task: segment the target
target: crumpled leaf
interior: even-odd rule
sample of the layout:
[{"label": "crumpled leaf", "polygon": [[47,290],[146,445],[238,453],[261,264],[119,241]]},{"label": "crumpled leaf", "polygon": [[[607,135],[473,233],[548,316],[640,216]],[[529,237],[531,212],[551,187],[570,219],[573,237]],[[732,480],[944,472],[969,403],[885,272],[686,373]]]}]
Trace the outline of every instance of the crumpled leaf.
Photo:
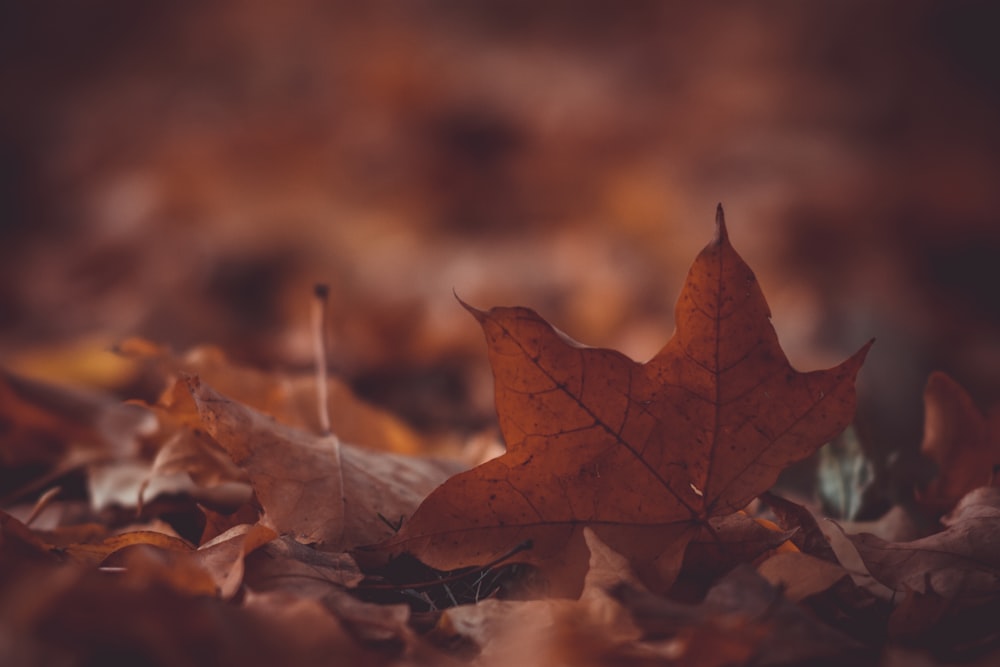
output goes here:
[{"label": "crumpled leaf", "polygon": [[911,542],[887,542],[871,534],[848,535],[867,568],[877,580],[899,592],[914,591],[921,594],[935,593],[946,598],[990,596],[1000,592],[1000,487],[982,487],[965,496],[951,514],[942,519],[946,530]]},{"label": "crumpled leaf", "polygon": [[241,606],[206,595],[191,595],[190,582],[179,580],[178,563],[160,558],[166,553],[151,549],[131,550],[125,571],[115,573],[99,572],[89,568],[69,567],[19,570],[14,576],[0,578],[0,625],[3,629],[3,664],[32,665],[83,665],[112,664],[182,666],[199,665],[239,665],[243,667],[261,667],[284,664],[318,667],[334,664],[385,664],[390,662],[379,653],[362,648],[345,633],[337,619],[316,601],[253,595]]},{"label": "crumpled leaf", "polygon": [[[590,556],[584,587],[579,600],[552,599],[524,600],[487,599],[474,605],[463,605],[446,609],[431,637],[441,643],[447,638],[453,645],[458,638],[473,644],[479,652],[479,664],[500,666],[513,664],[528,667],[566,664],[577,666],[616,664],[630,664],[642,648],[635,645],[641,634],[627,611],[607,593],[620,584],[644,590],[631,571],[627,560],[604,544],[591,529],[585,528],[584,537]],[[646,658],[661,657],[656,651],[646,651]]]},{"label": "crumpled leaf", "polygon": [[700,599],[711,584],[738,564],[755,561],[785,547],[794,549],[788,542],[795,534],[794,530],[786,531],[776,527],[770,528],[741,511],[734,514],[710,519],[691,540],[684,555],[680,577],[671,589],[671,597],[678,599]]},{"label": "crumpled leaf", "polygon": [[603,541],[630,559],[642,580],[662,589],[676,576],[686,544],[709,518],[734,513],[772,485],[783,467],[808,456],[851,422],[855,403],[854,381],[870,343],[837,368],[801,374],[789,366],[769,319],[770,313],[753,273],[730,245],[720,207],[715,238],[695,260],[676,306],[676,334],[653,359],[642,365],[613,350],[584,347],[566,337],[528,308],[495,308],[486,313],[466,306],[484,328],[495,379],[497,410],[508,453],[453,478],[432,494],[397,535],[375,548],[369,557],[378,560],[409,552],[433,567],[446,570],[493,561],[525,542],[533,546],[513,558],[539,566],[549,578],[553,592],[572,595],[579,591],[588,560],[581,529],[589,525]]},{"label": "crumpled leaf", "polygon": [[288,537],[282,537],[268,543],[247,557],[245,566],[246,572],[244,580],[247,586],[256,592],[281,591],[301,597],[320,599],[335,591],[355,586],[364,577],[349,555],[320,551],[299,543]]},{"label": "crumpled leaf", "polygon": [[835,553],[811,512],[803,506],[769,492],[764,492],[760,497],[776,516],[779,525],[786,530],[795,529],[794,533],[790,538],[793,544],[802,552],[832,563],[840,564]]},{"label": "crumpled leaf", "polygon": [[[317,407],[316,382],[314,373],[291,375],[262,371],[234,363],[217,347],[205,345],[194,348],[181,355],[173,355],[168,350],[141,339],[129,339],[119,344],[119,350],[125,355],[159,361],[168,373],[197,375],[221,393],[269,416],[284,424],[316,433],[320,432]],[[394,415],[367,403],[356,396],[346,382],[332,375],[327,380],[327,406],[333,430],[341,439],[376,449],[401,453],[427,452],[427,444],[421,436]]]},{"label": "crumpled leaf", "polygon": [[212,576],[218,588],[218,594],[223,598],[228,599],[235,595],[243,583],[246,556],[276,538],[276,533],[270,528],[260,524],[248,525],[244,524],[231,529],[199,547],[192,557],[195,562]]},{"label": "crumpled leaf", "polygon": [[990,484],[996,474],[995,469],[1000,463],[1000,409],[995,409],[985,415],[978,409],[967,392],[943,371],[930,374],[924,393],[925,411],[924,438],[921,447],[923,454],[937,465],[937,476],[916,493],[917,499],[923,506],[938,513],[949,511],[965,495],[978,487]]},{"label": "crumpled leaf", "polygon": [[629,610],[646,638],[673,638],[676,642],[675,664],[696,666],[707,665],[739,665],[828,664],[820,661],[836,658],[849,665],[867,652],[861,645],[834,629],[819,622],[804,610],[782,597],[781,590],[772,586],[748,565],[741,565],[717,582],[700,605],[685,605],[624,586],[614,589],[611,594]]},{"label": "crumpled leaf", "polygon": [[197,406],[204,428],[246,472],[265,515],[262,521],[281,534],[291,534],[304,543],[320,543],[325,550],[338,551],[382,539],[393,532],[387,521],[396,522],[412,513],[424,496],[460,467],[450,462],[372,451],[341,442],[334,436],[319,437],[281,424],[240,403],[226,398],[195,377],[188,377],[187,386]]},{"label": "crumpled leaf", "polygon": [[[148,410],[134,405],[124,405],[112,396],[99,391],[64,387],[21,377],[0,369],[0,484],[0,498],[22,493],[27,489],[43,488],[45,482],[78,467],[95,462],[134,456],[141,437],[155,430],[155,420]],[[18,468],[27,468],[33,473],[29,478],[21,479]],[[38,478],[38,467],[49,472]]]},{"label": "crumpled leaf", "polygon": [[158,585],[167,586],[177,592],[192,596],[217,597],[219,593],[219,586],[213,574],[200,565],[193,556],[195,552],[167,547],[158,544],[137,542],[118,549],[103,561],[103,568],[123,577],[128,582],[146,587]]},{"label": "crumpled leaf", "polygon": [[769,581],[772,585],[780,586],[788,599],[795,602],[828,590],[839,582],[850,578],[850,573],[838,564],[801,552],[786,552],[775,554],[760,564],[757,569],[759,574]]}]

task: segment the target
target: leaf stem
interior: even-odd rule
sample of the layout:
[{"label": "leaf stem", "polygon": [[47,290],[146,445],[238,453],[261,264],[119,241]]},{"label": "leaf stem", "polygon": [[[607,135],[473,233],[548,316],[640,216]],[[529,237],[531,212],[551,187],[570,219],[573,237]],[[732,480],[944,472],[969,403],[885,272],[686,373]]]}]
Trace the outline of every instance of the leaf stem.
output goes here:
[{"label": "leaf stem", "polygon": [[331,428],[328,404],[328,393],[327,360],[325,337],[325,318],[329,289],[326,284],[316,284],[314,288],[314,299],[312,303],[311,315],[314,355],[316,367],[316,385],[317,407],[321,434],[325,436],[331,434]]}]

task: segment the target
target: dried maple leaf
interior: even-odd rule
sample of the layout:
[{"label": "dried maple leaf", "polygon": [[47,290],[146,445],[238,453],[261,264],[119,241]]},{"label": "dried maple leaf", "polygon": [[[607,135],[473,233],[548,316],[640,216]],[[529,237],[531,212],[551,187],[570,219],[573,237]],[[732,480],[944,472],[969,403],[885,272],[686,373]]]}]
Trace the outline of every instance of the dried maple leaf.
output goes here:
[{"label": "dried maple leaf", "polygon": [[855,403],[854,380],[870,344],[835,368],[802,374],[792,369],[779,345],[767,305],[753,273],[730,245],[720,206],[716,236],[694,261],[676,307],[676,332],[652,360],[642,365],[613,350],[585,347],[571,340],[527,308],[495,308],[487,313],[465,306],[484,328],[495,378],[496,406],[508,453],[451,479],[434,491],[397,535],[361,557],[376,561],[408,551],[433,567],[447,570],[492,561],[523,543],[533,545],[515,558],[539,566],[549,577],[553,592],[578,593],[587,560],[581,529],[590,525],[604,542],[630,559],[642,579],[660,589],[674,578],[687,542],[709,518],[734,512],[772,485],[783,467],[808,456],[852,421]]},{"label": "dried maple leaf", "polygon": [[996,409],[984,416],[964,389],[945,373],[935,372],[930,375],[924,392],[925,410],[925,426],[922,453],[937,465],[938,474],[926,487],[917,491],[917,499],[925,507],[938,513],[947,512],[966,494],[976,488],[991,483],[996,465],[1000,465],[1000,409]]}]

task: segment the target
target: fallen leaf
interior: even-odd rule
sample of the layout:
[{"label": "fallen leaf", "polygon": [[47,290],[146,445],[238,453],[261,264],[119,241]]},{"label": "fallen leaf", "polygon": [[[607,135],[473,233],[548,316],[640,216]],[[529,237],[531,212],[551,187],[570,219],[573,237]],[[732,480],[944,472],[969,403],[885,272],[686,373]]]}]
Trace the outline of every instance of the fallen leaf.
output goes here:
[{"label": "fallen leaf", "polygon": [[54,564],[60,560],[58,555],[54,553],[50,546],[19,520],[7,513],[0,510],[0,562],[9,564],[12,560],[19,561],[30,561]]},{"label": "fallen leaf", "polygon": [[150,481],[154,481],[161,476],[182,473],[187,475],[200,487],[205,488],[217,486],[227,482],[238,482],[244,480],[245,476],[221,447],[200,430],[185,429],[176,433],[160,447],[148,473]]},{"label": "fallen leaf", "polygon": [[811,512],[803,506],[766,491],[760,496],[764,503],[769,507],[776,517],[780,526],[787,530],[796,530],[790,538],[793,544],[802,552],[832,563],[840,564],[830,544]]},{"label": "fallen leaf", "polygon": [[120,460],[93,464],[87,467],[87,487],[92,511],[98,513],[110,507],[131,508],[140,507],[144,501],[150,500],[162,494],[190,494],[195,488],[191,478],[185,473],[181,471],[153,476],[150,462],[138,460]]},{"label": "fallen leaf", "polygon": [[405,605],[387,605],[365,602],[341,591],[333,591],[322,599],[322,603],[341,623],[345,630],[356,640],[363,645],[379,649],[387,654],[396,655],[401,654],[417,643],[417,638],[413,630],[408,624],[410,617],[410,609]]},{"label": "fallen leaf", "polygon": [[152,587],[165,586],[185,595],[207,597],[219,597],[219,587],[215,577],[195,560],[193,550],[178,549],[152,542],[137,542],[121,547],[102,561],[102,570],[120,578],[124,584],[140,590]]},{"label": "fallen leaf", "polygon": [[[257,658],[254,662],[261,665],[271,664],[310,665],[317,667],[344,664],[369,665],[387,665],[395,663],[396,653],[384,650],[383,646],[373,646],[380,651],[365,650],[328,608],[316,600],[301,598],[282,593],[274,593],[248,594],[245,608],[260,624],[267,637],[278,642],[280,649],[277,659],[270,663],[265,658]],[[434,656],[438,659],[424,664],[448,664],[443,656]],[[228,662],[223,664],[245,664],[241,662]]]},{"label": "fallen leaf", "polygon": [[622,664],[624,656],[634,657],[635,642],[641,635],[628,612],[607,593],[619,584],[643,589],[631,572],[627,560],[604,544],[588,527],[583,533],[590,556],[584,588],[579,600],[550,599],[521,601],[488,599],[473,605],[462,605],[445,610],[432,634],[437,640],[448,639],[452,645],[460,638],[473,644],[479,652],[479,663],[487,665],[520,665],[524,667],[560,664],[580,666],[589,665]]},{"label": "fallen leaf", "polygon": [[948,527],[941,532],[911,542],[887,542],[870,534],[848,535],[867,568],[876,579],[898,592],[936,593],[947,598],[973,598],[1000,594],[1000,487],[982,487],[965,496],[953,512],[941,521]]},{"label": "fallen leaf", "polygon": [[261,514],[261,509],[251,497],[251,501],[245,503],[232,512],[223,513],[204,506],[198,506],[206,522],[198,543],[203,544],[226,532],[232,528],[242,524],[253,524],[258,522]]},{"label": "fallen leaf", "polygon": [[[112,396],[100,391],[66,387],[17,376],[0,369],[0,493],[6,500],[40,488],[53,479],[73,469],[95,462],[131,457],[137,452],[140,438],[155,429],[155,420],[148,410],[135,405],[124,405]],[[39,469],[47,473],[39,477]]]},{"label": "fallen leaf", "polygon": [[1000,409],[995,409],[985,416],[976,406],[967,392],[945,373],[935,372],[930,375],[924,392],[925,412],[924,438],[921,447],[922,453],[937,465],[937,476],[921,489],[917,489],[916,496],[921,505],[938,514],[948,511],[966,494],[978,487],[990,484],[1000,463]]},{"label": "fallen leaf", "polygon": [[[120,351],[127,356],[158,361],[167,373],[196,375],[225,395],[274,418],[281,423],[315,433],[321,432],[318,416],[315,375],[311,373],[294,375],[263,371],[233,363],[220,348],[205,345],[194,348],[179,356],[142,339],[128,339],[119,345]],[[421,436],[395,416],[358,398],[343,380],[333,376],[327,378],[327,407],[333,431],[344,440],[376,449],[410,454],[428,451],[428,445]]]},{"label": "fallen leaf", "polygon": [[320,551],[299,543],[287,536],[272,541],[252,553],[246,559],[244,580],[248,588],[258,592],[281,591],[303,597],[321,599],[333,591],[353,587],[364,577],[349,555]]},{"label": "fallen leaf", "polygon": [[277,535],[272,529],[259,524],[237,526],[201,546],[192,555],[193,561],[211,575],[218,588],[218,594],[226,600],[236,594],[243,582],[245,569],[245,559],[247,555],[274,539]]},{"label": "fallen leaf", "polygon": [[702,598],[708,588],[721,576],[739,564],[765,557],[788,543],[795,531],[784,531],[776,527],[770,528],[741,512],[710,519],[691,540],[685,552],[680,575],[670,590],[671,597],[680,600],[696,600]]},{"label": "fallen leaf", "polygon": [[98,565],[104,562],[109,556],[123,549],[138,545],[145,545],[167,550],[186,552],[194,552],[194,546],[180,538],[158,532],[145,530],[129,532],[109,537],[98,543],[89,544],[85,543],[69,545],[61,549],[73,561],[81,564]]},{"label": "fallen leaf", "polygon": [[367,450],[341,441],[334,436],[317,436],[286,426],[216,392],[196,377],[189,377],[186,384],[197,406],[204,428],[246,473],[264,513],[262,521],[280,534],[291,534],[301,542],[321,544],[325,550],[340,551],[384,538],[394,532],[387,522],[396,522],[410,515],[424,496],[460,467],[450,462]]},{"label": "fallen leaf", "polygon": [[181,666],[234,665],[257,667],[284,664],[318,667],[334,664],[384,665],[390,661],[378,653],[366,650],[346,635],[338,621],[320,604],[312,600],[266,596],[250,597],[242,607],[207,595],[192,595],[177,581],[174,562],[160,561],[152,553],[132,552],[126,572],[111,573],[70,566],[18,572],[16,577],[0,577],[0,625],[3,629],[3,664],[32,665],[85,665],[112,664]]},{"label": "fallen leaf", "polygon": [[850,573],[838,564],[804,553],[787,552],[776,554],[759,564],[757,572],[773,585],[781,587],[785,596],[790,600],[796,602],[828,590],[842,580],[850,578]]},{"label": "fallen leaf", "polygon": [[[956,662],[968,663],[970,659],[982,656],[985,650],[997,646],[1000,639],[1000,627],[996,620],[1000,611],[1000,597],[958,601],[944,597],[933,592],[925,593],[911,591],[902,598],[888,619],[888,635],[890,640],[928,649],[937,657],[952,664]],[[993,661],[987,661],[982,664],[996,664],[995,657]]]},{"label": "fallen leaf", "polygon": [[[696,666],[707,665],[730,665],[829,664],[854,664],[868,653],[860,644],[834,629],[819,622],[808,613],[782,596],[781,590],[771,585],[748,565],[740,565],[714,585],[703,602],[697,605],[687,605],[622,586],[612,591],[612,595],[628,609],[646,638],[672,638],[677,642],[675,664]],[[833,657],[843,662],[833,663]]]},{"label": "fallen leaf", "polygon": [[773,484],[784,466],[807,457],[851,422],[855,404],[854,380],[871,343],[834,369],[805,373],[794,371],[780,348],[765,301],[753,273],[730,245],[720,206],[716,237],[694,261],[677,304],[675,335],[653,359],[642,365],[615,351],[580,346],[527,308],[495,308],[486,313],[465,305],[484,328],[495,378],[496,406],[508,450],[505,455],[452,478],[430,495],[397,535],[372,549],[367,556],[377,561],[408,552],[435,568],[449,570],[496,560],[525,542],[532,545],[512,559],[535,564],[549,577],[552,593],[574,595],[579,592],[588,559],[581,530],[589,525],[605,543],[629,558],[641,579],[661,590],[675,578],[686,545],[708,519],[735,512]]}]

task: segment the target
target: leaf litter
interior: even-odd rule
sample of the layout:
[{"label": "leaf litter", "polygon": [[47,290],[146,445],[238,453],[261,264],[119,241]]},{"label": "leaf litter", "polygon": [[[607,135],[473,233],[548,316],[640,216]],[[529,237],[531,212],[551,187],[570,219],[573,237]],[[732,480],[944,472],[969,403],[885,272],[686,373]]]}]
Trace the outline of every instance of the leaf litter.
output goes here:
[{"label": "leaf litter", "polygon": [[[335,378],[284,377],[241,367],[210,347],[180,357],[146,341],[127,341],[121,350],[149,367],[162,386],[158,401],[124,403],[99,391],[82,393],[3,373],[1,377],[0,650],[12,664],[266,664],[691,665],[896,664],[915,655],[924,664],[994,660],[1000,650],[1000,565],[994,428],[957,383],[937,373],[928,381],[925,455],[938,466],[937,477],[913,490],[917,503],[893,509],[933,527],[914,540],[890,541],[864,532],[861,524],[824,525],[814,509],[769,492],[783,468],[808,457],[852,423],[856,397],[854,383],[871,343],[831,370],[797,372],[781,351],[760,286],[729,240],[720,207],[715,238],[695,260],[677,303],[675,335],[650,361],[640,364],[615,351],[581,346],[527,308],[467,309],[483,328],[495,380],[496,407],[507,452],[473,468],[387,413],[367,405]],[[325,401],[332,432],[304,407]]]}]

